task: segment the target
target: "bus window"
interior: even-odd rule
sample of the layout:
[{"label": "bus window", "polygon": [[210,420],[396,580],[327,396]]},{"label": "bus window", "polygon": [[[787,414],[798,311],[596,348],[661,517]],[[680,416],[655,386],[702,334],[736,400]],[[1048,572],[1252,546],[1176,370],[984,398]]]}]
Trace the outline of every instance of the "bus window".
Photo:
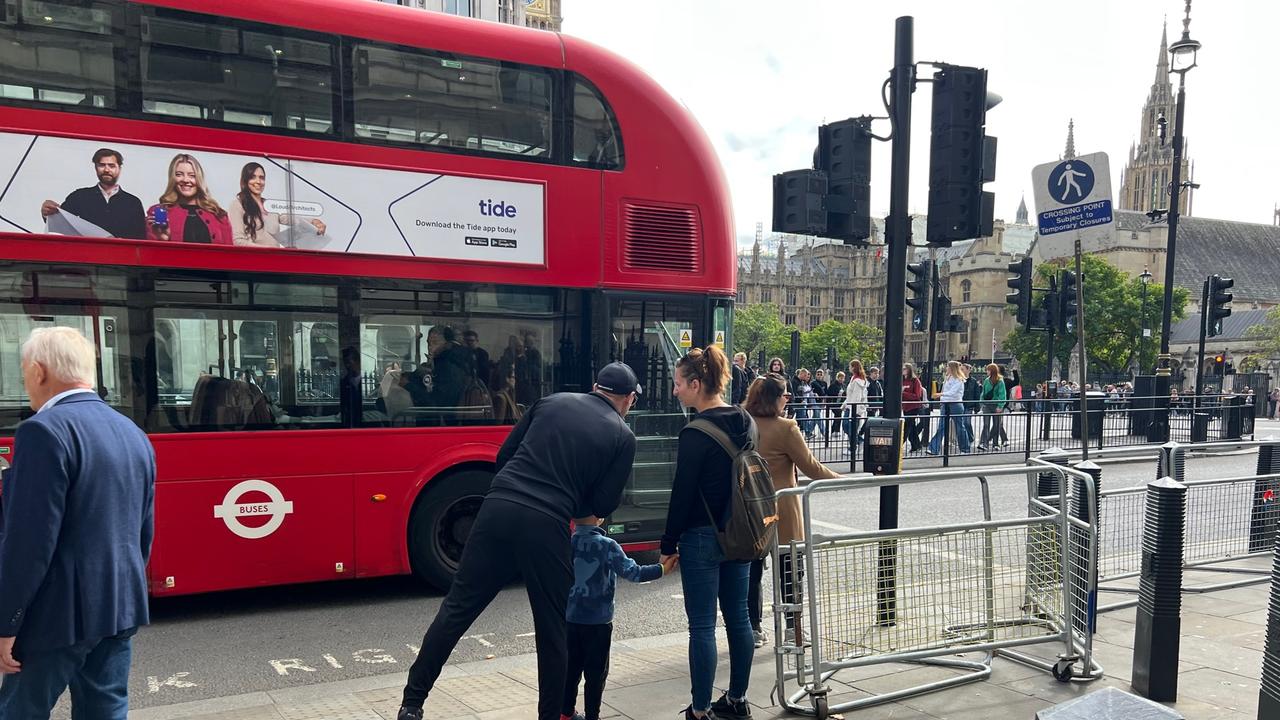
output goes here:
[{"label": "bus window", "polygon": [[623,149],[615,118],[602,97],[590,84],[581,78],[575,77],[574,81],[572,138],[574,163],[596,168],[617,170],[623,167]]},{"label": "bus window", "polygon": [[142,20],[141,72],[144,113],[328,134],[334,130],[332,115],[334,102],[333,42],[324,36],[273,26],[229,21],[223,18],[156,8],[145,10]]},{"label": "bus window", "polygon": [[459,59],[418,50],[405,50],[358,42],[353,44],[355,133],[357,137],[531,158],[551,156],[552,76],[547,70],[516,66],[491,60]]},{"label": "bus window", "polygon": [[365,396],[364,420],[367,425],[411,425],[513,424],[539,399],[550,392],[585,389],[579,376],[586,367],[582,360],[580,295],[549,289],[459,285],[451,289],[417,290],[370,286],[363,291],[360,327],[362,364],[374,364],[377,375],[365,378],[377,385],[373,398]]},{"label": "bus window", "polygon": [[87,268],[44,267],[36,269],[16,269],[0,271],[0,427],[11,429],[32,413],[23,383],[21,367],[21,346],[34,329],[42,327],[70,327],[78,330],[96,346],[98,353],[95,385],[100,396],[120,412],[132,416],[134,387],[141,384],[140,365],[131,361],[127,313],[123,303],[125,280],[119,273]]},{"label": "bus window", "polygon": [[156,279],[155,335],[160,409],[155,421],[159,431],[195,431],[340,427],[339,394],[341,375],[337,355],[336,287],[305,283],[234,282],[206,277],[176,276]]},{"label": "bus window", "polygon": [[119,3],[106,1],[60,0],[0,2],[0,98],[96,108],[117,108],[117,98],[114,49],[116,41],[112,7],[119,8]]}]

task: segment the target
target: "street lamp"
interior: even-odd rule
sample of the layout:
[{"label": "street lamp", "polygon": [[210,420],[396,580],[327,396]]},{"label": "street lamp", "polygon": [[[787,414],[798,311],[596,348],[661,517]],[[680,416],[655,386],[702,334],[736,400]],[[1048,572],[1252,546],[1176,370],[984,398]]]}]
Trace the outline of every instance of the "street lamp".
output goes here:
[{"label": "street lamp", "polygon": [[1150,330],[1147,326],[1147,289],[1153,277],[1148,268],[1144,266],[1144,270],[1139,276],[1141,283],[1141,301],[1140,324],[1139,357],[1139,366],[1143,371],[1148,367],[1146,363],[1145,353],[1145,349],[1147,345],[1147,339],[1150,334]]},{"label": "street lamp", "polygon": [[1182,37],[1168,47],[1171,57],[1171,72],[1180,75],[1174,122],[1172,182],[1169,188],[1170,202],[1167,215],[1168,227],[1159,364],[1156,383],[1158,397],[1162,397],[1163,413],[1156,413],[1156,422],[1162,424],[1160,428],[1153,427],[1149,435],[1162,439],[1168,439],[1168,397],[1171,369],[1171,359],[1169,352],[1173,298],[1176,243],[1182,185],[1181,168],[1183,157],[1185,100],[1185,74],[1196,66],[1197,54],[1201,44],[1191,38],[1189,32],[1191,0],[1186,0]]}]

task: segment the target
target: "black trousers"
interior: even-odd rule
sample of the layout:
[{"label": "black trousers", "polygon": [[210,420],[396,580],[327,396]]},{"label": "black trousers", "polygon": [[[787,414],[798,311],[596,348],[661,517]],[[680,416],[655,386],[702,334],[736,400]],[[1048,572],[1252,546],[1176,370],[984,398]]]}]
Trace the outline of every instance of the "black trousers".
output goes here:
[{"label": "black trousers", "polygon": [[584,715],[587,720],[599,720],[603,692],[608,675],[613,623],[595,625],[568,623],[567,629],[568,651],[567,672],[561,714],[567,716],[573,716],[578,693],[579,679],[585,677],[584,698]]},{"label": "black trousers", "polygon": [[485,499],[464,548],[460,566],[445,599],[423,639],[419,655],[410,670],[403,696],[403,706],[421,707],[457,643],[505,584],[516,578],[523,578],[532,610],[536,641],[539,689],[538,720],[558,720],[560,699],[565,685],[566,659],[566,605],[573,578],[569,524],[536,510],[503,500]]},{"label": "black trousers", "polygon": [[[751,562],[748,596],[748,608],[751,625],[754,630],[760,630],[762,626],[762,610],[761,587],[766,560],[762,559]],[[781,583],[781,591],[783,603],[793,604],[797,595],[797,583],[803,580],[803,568],[798,567],[799,572],[793,573],[791,555],[784,552],[780,557],[779,575],[774,580]],[[794,630],[797,614],[788,614],[785,623],[786,628]],[[802,563],[801,556],[797,556],[796,561],[797,567]]]}]

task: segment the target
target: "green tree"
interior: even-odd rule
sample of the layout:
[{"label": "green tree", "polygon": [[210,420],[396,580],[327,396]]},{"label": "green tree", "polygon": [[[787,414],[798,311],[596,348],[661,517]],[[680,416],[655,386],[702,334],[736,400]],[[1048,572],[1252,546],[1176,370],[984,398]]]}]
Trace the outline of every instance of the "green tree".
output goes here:
[{"label": "green tree", "polygon": [[760,351],[763,350],[767,356],[780,356],[786,358],[789,353],[791,328],[782,323],[778,306],[772,303],[738,306],[734,309],[733,322],[733,333],[734,351],[747,353],[748,362],[754,364]]},{"label": "green tree", "polygon": [[[1160,343],[1160,324],[1163,286],[1151,285],[1146,288],[1146,325],[1153,332],[1150,338],[1142,339],[1143,314],[1142,285],[1140,278],[1128,276],[1107,260],[1087,254],[1083,259],[1084,326],[1087,357],[1091,371],[1124,372],[1136,358],[1145,371],[1153,365]],[[1018,359],[1029,378],[1047,376],[1045,332],[1028,332],[1020,326],[1006,339],[1003,348]],[[1074,269],[1074,261],[1065,259],[1038,265],[1036,272],[1038,286],[1047,287],[1050,279],[1064,269]],[[1074,352],[1076,337],[1074,333],[1067,337],[1055,335],[1055,356],[1063,369],[1067,367]],[[1174,288],[1172,320],[1183,318],[1188,295],[1184,288]],[[1043,293],[1036,292],[1033,307],[1040,308]]]},{"label": "green tree", "polygon": [[1255,364],[1260,368],[1264,359],[1280,356],[1280,306],[1268,312],[1263,323],[1252,326],[1246,331],[1246,337],[1257,339],[1260,347],[1249,357],[1255,360]]},{"label": "green tree", "polygon": [[884,349],[883,330],[858,322],[845,323],[834,320],[829,320],[801,334],[801,364],[810,368],[818,366],[826,361],[828,348],[834,348],[840,365],[847,365],[848,361],[857,357],[867,366],[877,363]]}]

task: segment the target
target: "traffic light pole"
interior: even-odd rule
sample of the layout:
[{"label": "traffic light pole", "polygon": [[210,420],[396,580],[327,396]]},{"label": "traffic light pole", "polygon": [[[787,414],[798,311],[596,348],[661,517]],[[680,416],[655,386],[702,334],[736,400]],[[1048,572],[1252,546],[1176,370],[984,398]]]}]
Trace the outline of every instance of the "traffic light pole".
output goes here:
[{"label": "traffic light pole", "polygon": [[1209,305],[1210,295],[1210,281],[1206,278],[1202,289],[1201,319],[1199,331],[1199,343],[1196,370],[1196,383],[1195,396],[1193,400],[1193,423],[1195,417],[1194,412],[1200,409],[1201,397],[1203,390],[1203,370],[1205,354],[1206,338],[1209,319],[1211,312]]},{"label": "traffic light pole", "polygon": [[[903,360],[905,287],[907,259],[910,241],[909,190],[911,106],[915,80],[913,53],[913,17],[898,17],[895,24],[895,59],[890,81],[892,89],[890,112],[892,127],[891,180],[890,211],[887,219],[886,240],[888,255],[888,271],[885,328],[885,360],[884,377],[901,378]],[[896,545],[883,542],[879,548],[878,623],[882,625],[896,625]],[[894,529],[898,526],[899,486],[881,486],[879,501],[879,528]],[[902,416],[901,381],[884,384],[883,417],[898,421]]]},{"label": "traffic light pole", "polygon": [[[931,271],[931,285],[929,301],[927,363],[925,373],[925,391],[927,395],[927,399],[931,399],[932,375],[935,362],[936,332],[938,321],[935,317],[935,313],[938,307],[938,298],[940,294],[940,286],[937,276],[937,267],[936,262],[930,259]],[[931,249],[929,254],[933,255],[935,251]]]}]

